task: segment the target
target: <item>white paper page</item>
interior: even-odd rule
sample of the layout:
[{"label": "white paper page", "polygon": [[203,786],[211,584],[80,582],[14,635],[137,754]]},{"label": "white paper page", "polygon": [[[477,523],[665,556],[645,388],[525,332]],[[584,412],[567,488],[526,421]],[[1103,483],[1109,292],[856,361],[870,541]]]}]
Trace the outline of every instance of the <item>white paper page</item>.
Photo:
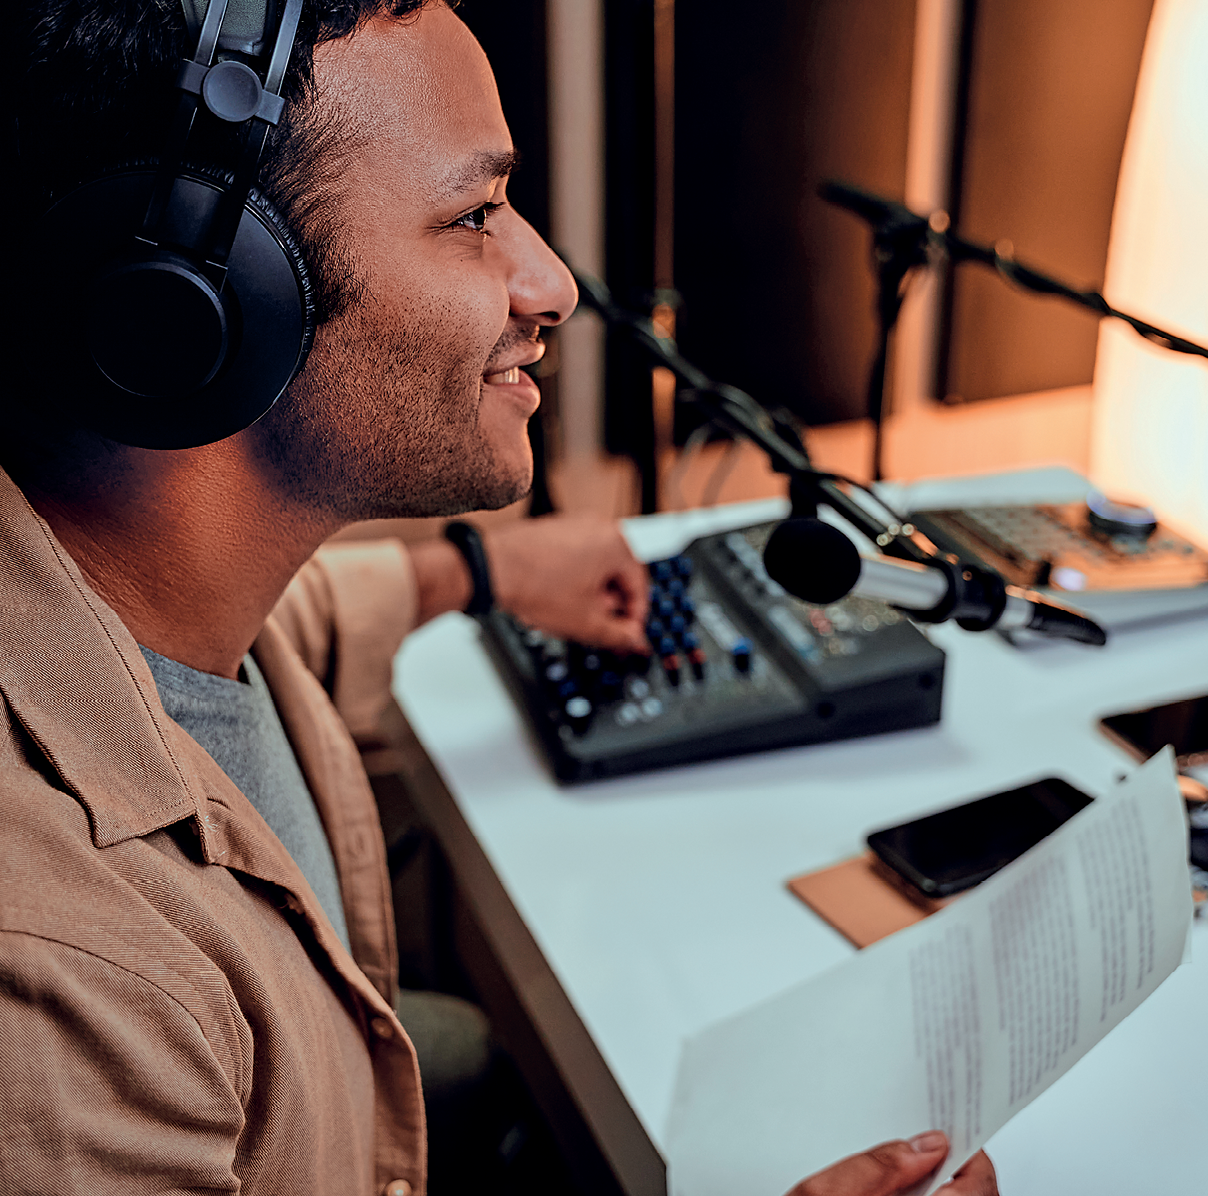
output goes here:
[{"label": "white paper page", "polygon": [[780,1196],[805,1176],[879,1142],[938,1128],[949,1134],[953,1151],[927,1192],[939,1186],[1018,1111],[1053,1083],[1162,982],[1182,961],[1191,916],[1185,817],[1169,748],[1018,860],[941,912],[862,951],[848,962],[691,1038],[682,1055],[666,1140],[671,1194],[681,1196]]}]

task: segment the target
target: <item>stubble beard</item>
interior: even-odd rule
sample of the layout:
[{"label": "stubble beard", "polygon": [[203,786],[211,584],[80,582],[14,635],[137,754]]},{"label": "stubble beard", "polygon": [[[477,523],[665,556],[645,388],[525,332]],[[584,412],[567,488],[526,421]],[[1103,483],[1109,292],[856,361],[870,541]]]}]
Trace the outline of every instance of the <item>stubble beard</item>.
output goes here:
[{"label": "stubble beard", "polygon": [[442,516],[503,507],[523,497],[531,488],[531,467],[520,476],[505,469],[479,425],[483,364],[432,348],[450,342],[447,320],[411,322],[404,328],[374,310],[374,299],[365,297],[318,330],[315,347],[304,369],[273,408],[249,432],[254,451],[291,499],[340,522],[385,518]]}]

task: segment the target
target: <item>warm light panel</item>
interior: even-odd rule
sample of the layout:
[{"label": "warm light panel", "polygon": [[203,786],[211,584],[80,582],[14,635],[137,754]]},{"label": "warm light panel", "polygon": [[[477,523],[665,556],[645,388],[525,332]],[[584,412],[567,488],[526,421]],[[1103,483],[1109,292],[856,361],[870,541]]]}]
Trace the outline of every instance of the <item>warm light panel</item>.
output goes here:
[{"label": "warm light panel", "polygon": [[[1208,344],[1208,4],[1203,0],[1155,0],[1119,179],[1104,292],[1112,305],[1199,342]],[[1095,405],[1092,435],[1092,477],[1107,491],[1146,498],[1165,516],[1202,543],[1208,543],[1208,359],[1187,357],[1150,346],[1119,321],[1107,320],[1101,324],[1095,375]]]}]

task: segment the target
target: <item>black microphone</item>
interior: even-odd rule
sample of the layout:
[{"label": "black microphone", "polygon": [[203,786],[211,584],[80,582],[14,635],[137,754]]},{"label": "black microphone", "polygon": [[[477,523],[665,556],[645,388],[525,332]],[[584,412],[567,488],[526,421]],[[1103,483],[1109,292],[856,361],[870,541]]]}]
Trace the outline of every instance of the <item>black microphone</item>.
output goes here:
[{"label": "black microphone", "polygon": [[918,621],[939,623],[953,617],[965,630],[1026,630],[1100,646],[1107,642],[1106,631],[1086,616],[1031,591],[1007,584],[992,570],[936,556],[926,565],[880,558],[861,558],[855,544],[834,526],[814,519],[789,519],[775,528],[764,550],[764,564],[768,575],[790,593],[810,603],[829,604],[849,594],[880,600],[905,611]]}]

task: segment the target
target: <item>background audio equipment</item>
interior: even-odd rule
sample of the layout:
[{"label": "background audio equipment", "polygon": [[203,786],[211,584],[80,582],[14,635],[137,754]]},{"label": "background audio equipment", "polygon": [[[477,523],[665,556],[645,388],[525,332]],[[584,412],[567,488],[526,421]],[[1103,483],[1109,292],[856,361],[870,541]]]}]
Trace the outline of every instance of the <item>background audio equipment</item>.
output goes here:
[{"label": "background audio equipment", "polygon": [[1198,586],[1208,583],[1208,553],[1156,519],[1148,509],[1110,502],[1097,494],[1086,503],[993,506],[917,511],[910,518],[934,543],[966,560],[983,562],[1012,583],[1029,586],[1044,586],[1077,594],[1101,590],[1144,590]]},{"label": "background audio equipment", "polygon": [[[314,302],[301,250],[281,216],[254,186],[268,135],[283,113],[282,89],[303,0],[284,0],[273,36],[275,0],[212,0],[201,21],[195,53],[181,63],[175,82],[179,97],[167,141],[157,158],[122,165],[72,191],[46,213],[37,232],[50,257],[40,272],[42,317],[67,329],[63,360],[46,366],[66,370],[64,383],[84,422],[105,436],[134,446],[165,449],[193,447],[218,441],[248,426],[267,411],[302,367],[313,336]],[[191,134],[204,122],[220,122],[238,133],[230,164],[193,163],[189,155]],[[186,15],[196,21],[196,4],[185,0]]]},{"label": "background audio equipment", "polygon": [[544,636],[496,610],[483,623],[487,648],[524,709],[558,778],[573,782],[728,756],[776,747],[834,740],[935,724],[940,718],[945,655],[900,613],[877,601],[853,597],[825,605],[805,603],[786,593],[764,570],[761,554],[774,523],[695,540],[680,556],[651,564],[651,606],[647,631],[652,655],[622,657]]}]

